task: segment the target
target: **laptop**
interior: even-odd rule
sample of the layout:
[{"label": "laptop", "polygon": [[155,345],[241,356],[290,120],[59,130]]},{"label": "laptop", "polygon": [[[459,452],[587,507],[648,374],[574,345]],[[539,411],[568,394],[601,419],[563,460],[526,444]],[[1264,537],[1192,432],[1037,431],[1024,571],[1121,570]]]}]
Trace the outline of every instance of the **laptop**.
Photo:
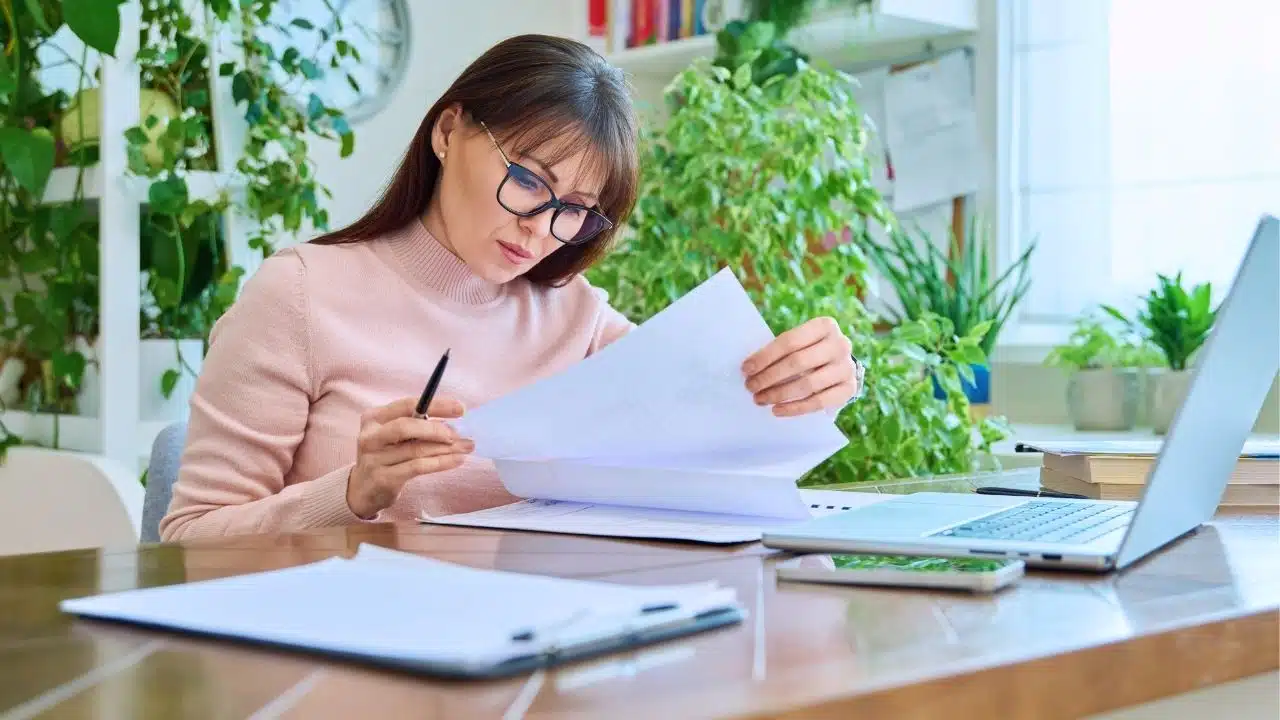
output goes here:
[{"label": "laptop", "polygon": [[1140,499],[1135,502],[1014,497],[958,493],[920,492],[764,532],[762,543],[768,547],[790,551],[1019,558],[1031,566],[1107,571],[1123,568],[1201,526],[1214,515],[1241,452],[1280,367],[1280,219],[1263,214],[1198,360],[1188,389],[1150,471]]}]

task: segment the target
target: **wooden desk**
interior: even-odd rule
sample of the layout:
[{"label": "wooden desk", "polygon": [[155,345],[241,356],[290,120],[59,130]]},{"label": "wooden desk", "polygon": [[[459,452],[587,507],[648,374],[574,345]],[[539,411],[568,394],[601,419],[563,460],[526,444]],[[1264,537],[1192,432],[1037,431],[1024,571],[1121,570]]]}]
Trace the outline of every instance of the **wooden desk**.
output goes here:
[{"label": "wooden desk", "polygon": [[[588,716],[613,718],[764,717],[1068,718],[1089,715],[1273,670],[1280,666],[1280,559],[1276,515],[1231,513],[1123,574],[1031,573],[1019,586],[992,597],[972,597],[941,592],[835,588],[775,582],[772,569],[778,556],[754,544],[725,548],[437,527],[379,525],[287,535],[251,536],[200,543],[0,558],[0,717],[240,718],[249,716],[471,718]],[[504,682],[442,682],[294,653],[71,619],[56,610],[59,599],[97,592],[198,580],[291,565],[352,552],[365,541],[473,566],[633,583],[672,583],[714,578],[734,586],[750,612],[745,624],[647,649]]]}]

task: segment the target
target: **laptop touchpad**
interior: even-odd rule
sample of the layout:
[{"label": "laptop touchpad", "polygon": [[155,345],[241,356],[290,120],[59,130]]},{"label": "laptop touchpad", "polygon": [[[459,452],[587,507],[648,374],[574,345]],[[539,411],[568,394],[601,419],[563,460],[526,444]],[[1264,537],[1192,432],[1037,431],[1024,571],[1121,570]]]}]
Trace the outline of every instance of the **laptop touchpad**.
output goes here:
[{"label": "laptop touchpad", "polygon": [[917,537],[963,521],[993,512],[999,509],[991,507],[937,504],[894,500],[875,504],[862,509],[832,517],[831,519],[840,518],[844,521],[841,525],[849,531],[862,535],[873,533],[879,536]]}]

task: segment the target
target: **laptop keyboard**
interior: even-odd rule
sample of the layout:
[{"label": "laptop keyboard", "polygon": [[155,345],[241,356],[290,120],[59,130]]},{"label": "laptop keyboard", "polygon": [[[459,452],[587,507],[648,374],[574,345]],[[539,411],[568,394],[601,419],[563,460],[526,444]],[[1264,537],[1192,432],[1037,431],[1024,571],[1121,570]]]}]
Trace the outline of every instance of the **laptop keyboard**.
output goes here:
[{"label": "laptop keyboard", "polygon": [[1021,505],[950,528],[933,535],[962,538],[1051,542],[1086,543],[1126,525],[1132,512],[1131,508],[1124,506],[1046,501],[1031,501]]}]

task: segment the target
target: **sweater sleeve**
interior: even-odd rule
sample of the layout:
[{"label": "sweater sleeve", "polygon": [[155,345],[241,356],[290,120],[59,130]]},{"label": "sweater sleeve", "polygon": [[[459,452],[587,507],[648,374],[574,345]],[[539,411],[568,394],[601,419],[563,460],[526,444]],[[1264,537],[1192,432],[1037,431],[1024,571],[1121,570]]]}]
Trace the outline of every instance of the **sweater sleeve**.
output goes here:
[{"label": "sweater sleeve", "polygon": [[311,480],[286,486],[283,482],[307,426],[313,383],[303,261],[295,251],[284,250],[267,259],[247,282],[234,305],[217,321],[190,406],[187,441],[169,509],[159,526],[162,541],[259,532],[285,532],[307,528],[360,522],[345,501],[350,464]]},{"label": "sweater sleeve", "polygon": [[599,305],[595,326],[588,351],[588,355],[597,352],[635,328],[636,324],[615,309],[609,304],[607,293],[603,290],[596,288],[591,289],[598,299]]}]

